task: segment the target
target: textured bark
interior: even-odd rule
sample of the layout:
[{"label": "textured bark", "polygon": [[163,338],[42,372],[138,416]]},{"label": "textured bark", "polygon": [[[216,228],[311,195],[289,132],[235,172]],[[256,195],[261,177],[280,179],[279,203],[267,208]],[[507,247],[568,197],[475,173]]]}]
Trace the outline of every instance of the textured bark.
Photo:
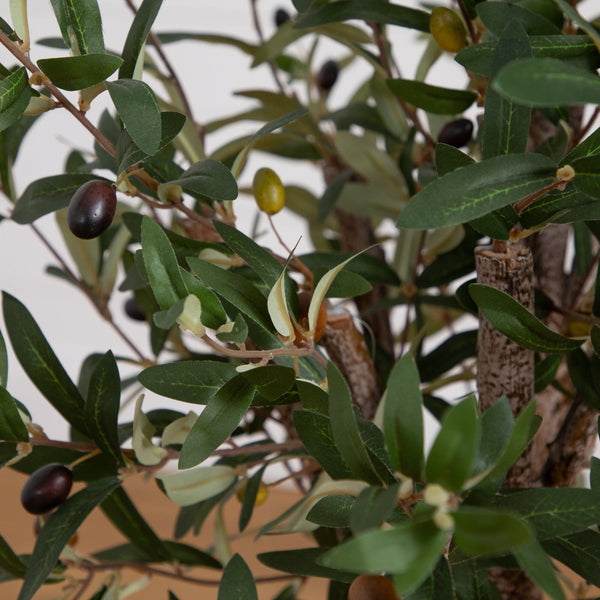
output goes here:
[{"label": "textured bark", "polygon": [[535,586],[522,570],[514,569],[506,569],[498,567],[493,567],[488,570],[488,575],[491,581],[495,584],[503,599],[518,600],[542,600],[544,597],[543,593]]},{"label": "textured bark", "polygon": [[336,365],[344,377],[349,386],[353,401],[359,408],[363,417],[370,420],[374,417],[381,394],[377,374],[362,333],[356,328],[352,316],[347,313],[341,313],[337,315],[330,313],[321,342],[326,349],[332,362]]}]

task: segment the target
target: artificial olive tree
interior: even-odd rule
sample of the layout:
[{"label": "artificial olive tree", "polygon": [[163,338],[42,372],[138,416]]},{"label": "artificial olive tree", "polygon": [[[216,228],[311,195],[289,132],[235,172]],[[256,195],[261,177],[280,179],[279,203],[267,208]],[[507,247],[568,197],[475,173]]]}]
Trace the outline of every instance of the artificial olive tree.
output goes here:
[{"label": "artificial olive tree", "polygon": [[[414,8],[379,0],[294,0],[295,14],[277,10],[275,35],[263,37],[261,3],[251,0],[258,41],[201,32],[167,33],[151,29],[162,0],[144,0],[135,11],[120,53],[106,51],[97,0],[51,0],[57,27],[45,44],[65,48],[59,59],[30,55],[25,2],[16,0],[1,22],[0,42],[12,57],[0,67],[0,182],[13,207],[4,217],[27,226],[55,212],[69,249],[69,235],[89,239],[72,256],[77,272],[57,253],[52,273],[68,279],[110,325],[109,299],[120,297],[130,317],[147,322],[150,352],[130,343],[130,355],[117,357],[106,347],[84,359],[79,373],[67,373],[22,298],[3,293],[4,324],[0,338],[0,451],[2,465],[30,474],[27,497],[49,465],[62,464],[85,488],[56,495],[60,504],[44,523],[30,556],[19,556],[0,538],[0,578],[24,578],[19,600],[29,600],[46,581],[64,578],[76,567],[90,574],[103,565],[136,564],[139,570],[213,567],[220,599],[257,598],[256,581],[242,556],[158,538],[120,484],[126,476],[148,475],[172,501],[176,539],[193,529],[198,534],[207,515],[240,496],[238,529],[221,535],[244,535],[276,464],[288,463],[302,499],[260,529],[260,535],[311,530],[312,542],[293,550],[265,552],[258,560],[289,576],[277,599],[303,598],[302,582],[311,576],[329,579],[329,599],[399,598],[429,600],[516,598],[566,598],[555,567],[561,562],[592,585],[600,582],[600,469],[593,457],[600,400],[600,295],[597,276],[600,230],[600,130],[594,127],[600,101],[600,36],[598,25],[581,17],[577,0],[461,0]],[[194,121],[184,82],[169,61],[169,44],[185,39],[197,42],[199,56],[229,44],[272,70],[273,87],[243,92],[256,106],[215,122]],[[72,150],[61,174],[30,181],[13,181],[13,162],[28,163],[20,142],[43,121],[52,122],[53,110],[67,110],[94,137],[94,157]],[[70,439],[47,441],[23,399],[10,395],[5,338],[34,385],[71,426]],[[325,181],[320,198],[267,169],[257,176],[253,190],[237,188],[249,154],[259,152],[315,164]],[[62,549],[96,505],[130,542],[83,559]],[[251,193],[280,240],[267,246],[236,221],[236,197]],[[299,255],[277,229],[282,204],[308,222],[315,251]],[[353,60],[368,65],[369,75],[346,93],[346,105],[331,112],[327,99]],[[468,86],[440,87],[428,74],[440,57],[450,55],[464,71]],[[420,31],[427,42],[414,78],[407,78],[401,59],[406,30]],[[297,39],[314,45],[323,37],[335,40],[346,54],[322,64],[297,50]],[[233,139],[207,154],[205,138],[229,123],[251,121],[252,134]],[[117,590],[91,589],[88,577],[72,593],[76,599],[106,598]],[[133,423],[118,418],[122,393],[138,395]],[[440,422],[430,449],[424,452],[424,411]],[[144,388],[164,397],[164,410],[144,410]],[[87,109],[101,98],[111,106],[96,123],[87,118]],[[443,389],[458,381],[470,383],[474,393],[454,398]],[[191,404],[187,415],[169,408],[170,398]],[[135,378],[120,377],[119,364],[136,364]],[[273,422],[285,431],[285,441],[273,440]],[[589,487],[579,476],[590,468]]]}]

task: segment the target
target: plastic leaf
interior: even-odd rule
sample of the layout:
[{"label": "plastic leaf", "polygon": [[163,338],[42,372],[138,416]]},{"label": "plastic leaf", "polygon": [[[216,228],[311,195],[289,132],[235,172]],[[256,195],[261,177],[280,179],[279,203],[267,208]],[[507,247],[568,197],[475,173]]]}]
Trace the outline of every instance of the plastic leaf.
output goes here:
[{"label": "plastic leaf", "polygon": [[0,385],[5,387],[7,386],[8,368],[8,361],[7,350],[3,335],[0,330]]},{"label": "plastic leaf", "polygon": [[9,5],[12,24],[15,32],[22,41],[20,47],[23,52],[28,52],[30,49],[30,39],[27,10],[27,0],[10,0]]},{"label": "plastic leaf", "polygon": [[600,51],[600,36],[596,28],[592,24],[581,17],[581,16],[574,7],[564,0],[553,0],[563,12],[587,34],[594,43],[599,53]]},{"label": "plastic leaf", "polygon": [[221,465],[182,470],[158,476],[169,498],[179,506],[189,506],[215,496],[229,487],[237,478],[235,470],[229,466]]},{"label": "plastic leaf", "polygon": [[202,309],[200,300],[194,295],[190,294],[185,299],[182,312],[177,318],[178,324],[184,329],[189,331],[199,338],[203,337],[207,331],[201,321]]},{"label": "plastic leaf", "polygon": [[20,67],[7,76],[0,80],[0,132],[6,129],[18,120],[26,109],[29,103],[31,96],[31,89],[28,84],[28,80],[27,73],[24,67]]},{"label": "plastic leaf", "polygon": [[66,2],[58,0],[52,0],[52,5],[58,20],[65,43],[72,49],[74,54],[104,53],[105,49],[102,31],[102,22],[97,0],[70,0]]},{"label": "plastic leaf", "polygon": [[251,519],[257,496],[260,489],[261,480],[267,466],[268,465],[264,465],[247,480],[244,490],[243,500],[238,522],[238,527],[240,532],[243,532]]},{"label": "plastic leaf", "polygon": [[225,165],[213,159],[207,159],[197,162],[192,165],[175,180],[169,182],[173,184],[178,184],[188,193],[197,198],[206,200],[208,198],[220,201],[234,200],[238,194],[238,190],[236,181],[231,172]]},{"label": "plastic leaf", "polygon": [[469,91],[444,88],[430,85],[417,81],[405,79],[388,79],[387,84],[391,91],[402,100],[431,113],[452,115],[464,112],[477,98],[476,94]]},{"label": "plastic leaf", "polygon": [[270,291],[267,300],[267,308],[272,321],[275,328],[281,336],[287,340],[291,339],[295,336],[294,328],[287,305],[285,289],[285,278],[286,272],[284,268],[275,284]]},{"label": "plastic leaf", "polygon": [[151,441],[151,437],[155,431],[155,427],[149,421],[142,411],[143,394],[139,396],[136,402],[134,418],[132,444],[136,457],[141,464],[146,465],[155,465],[161,462],[167,456],[167,451],[163,448],[153,445]]},{"label": "plastic leaf", "polygon": [[161,440],[162,447],[163,446],[183,444],[198,417],[192,410],[189,414],[173,421],[164,429]]},{"label": "plastic leaf", "polygon": [[241,556],[237,553],[232,556],[225,568],[219,585],[218,600],[258,600],[258,595],[255,581],[252,572]]},{"label": "plastic leaf", "polygon": [[47,77],[59,88],[66,90],[81,90],[106,80],[123,63],[121,58],[107,54],[85,54],[87,55],[42,59],[38,60],[38,66]]},{"label": "plastic leaf", "polygon": [[547,327],[523,306],[509,295],[490,286],[479,284],[470,284],[469,293],[483,314],[495,328],[522,347],[545,353],[558,353],[576,349],[584,342],[586,338],[571,338],[560,335]]},{"label": "plastic leaf", "polygon": [[555,568],[551,560],[537,540],[533,539],[529,543],[522,547],[516,548],[512,552],[520,566],[527,574],[532,581],[542,589],[554,600],[565,600],[565,594],[558,580]]},{"label": "plastic leaf", "polygon": [[4,538],[0,535],[0,568],[17,577],[23,577],[26,571],[26,566],[10,547]]}]

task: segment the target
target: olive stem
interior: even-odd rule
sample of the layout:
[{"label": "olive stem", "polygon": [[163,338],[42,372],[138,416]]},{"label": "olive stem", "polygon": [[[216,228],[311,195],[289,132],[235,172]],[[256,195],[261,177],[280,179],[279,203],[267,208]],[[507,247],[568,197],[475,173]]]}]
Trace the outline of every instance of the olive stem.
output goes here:
[{"label": "olive stem", "polygon": [[464,21],[466,24],[472,43],[476,45],[479,40],[479,37],[474,30],[472,21],[464,4],[464,0],[458,0],[458,5]]},{"label": "olive stem", "polygon": [[292,255],[292,258],[298,269],[304,276],[308,284],[312,284],[314,277],[312,273],[293,252],[285,243],[281,237],[272,219],[272,215],[268,214],[268,218],[271,228],[278,240],[282,247],[287,251],[288,255]]}]

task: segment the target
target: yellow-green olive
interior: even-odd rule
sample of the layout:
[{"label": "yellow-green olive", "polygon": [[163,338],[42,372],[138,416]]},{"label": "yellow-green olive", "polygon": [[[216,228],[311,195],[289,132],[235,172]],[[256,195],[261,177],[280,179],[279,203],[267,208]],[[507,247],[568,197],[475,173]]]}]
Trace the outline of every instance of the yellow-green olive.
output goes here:
[{"label": "yellow-green olive", "polygon": [[285,203],[285,189],[278,175],[271,168],[261,168],[255,173],[252,189],[256,201],[259,208],[267,214],[272,215],[280,211],[283,207]]},{"label": "yellow-green olive", "polygon": [[449,52],[458,52],[466,46],[467,40],[467,35],[465,27],[460,17],[453,11],[445,7],[437,7],[433,9],[430,18],[430,31],[433,37],[441,48]]}]

